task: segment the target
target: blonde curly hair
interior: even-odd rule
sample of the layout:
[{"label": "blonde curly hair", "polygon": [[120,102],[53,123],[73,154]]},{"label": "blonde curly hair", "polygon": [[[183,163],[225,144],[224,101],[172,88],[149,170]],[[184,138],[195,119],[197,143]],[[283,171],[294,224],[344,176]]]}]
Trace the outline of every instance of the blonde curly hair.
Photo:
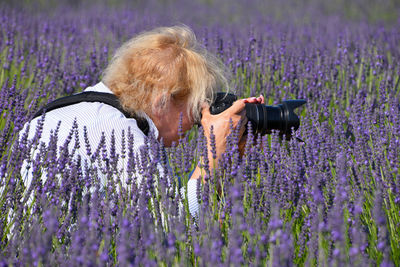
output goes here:
[{"label": "blonde curly hair", "polygon": [[[193,31],[189,27],[184,26],[162,27],[142,33],[124,43],[116,52],[103,74],[103,82],[119,98],[124,109],[133,115],[141,117],[142,112],[151,115],[158,108],[162,107],[172,99],[180,101],[188,101],[188,113],[195,121],[199,121],[202,103],[211,104],[215,91],[220,88],[228,89],[228,73],[221,61],[209,53],[199,44]],[[161,96],[161,103],[155,104],[152,100]]]}]

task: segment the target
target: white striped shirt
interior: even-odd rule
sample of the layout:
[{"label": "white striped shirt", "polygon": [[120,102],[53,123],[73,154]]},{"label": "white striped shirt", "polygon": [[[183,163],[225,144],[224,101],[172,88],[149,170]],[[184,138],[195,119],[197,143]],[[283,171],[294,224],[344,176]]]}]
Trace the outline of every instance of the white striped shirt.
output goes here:
[{"label": "white striped shirt", "polygon": [[[58,148],[63,145],[71,130],[75,120],[77,124],[80,146],[76,152],[81,157],[82,163],[82,167],[85,161],[90,162],[90,158],[87,153],[84,141],[84,125],[87,130],[87,136],[93,152],[99,144],[104,133],[108,154],[110,150],[112,133],[114,130],[115,146],[115,152],[120,155],[122,154],[122,132],[124,131],[126,139],[129,127],[134,140],[133,145],[133,151],[140,154],[140,149],[145,143],[145,135],[138,127],[135,119],[127,117],[117,109],[107,104],[98,102],[82,102],[50,111],[46,113],[41,137],[40,141],[48,145],[52,133],[56,128],[59,122],[61,123],[59,127],[57,145]],[[197,192],[197,180],[191,179],[187,183],[189,210],[194,217],[198,211]],[[120,158],[118,162],[118,169],[121,170],[120,181],[123,186],[127,181],[127,161]],[[84,90],[86,92],[90,91],[108,93],[113,92],[101,82],[92,87],[89,87]],[[28,187],[32,179],[32,174],[29,170],[27,161],[22,168],[22,173],[25,178],[25,183]],[[40,117],[31,120],[28,139],[32,139],[35,133],[37,124]],[[147,116],[145,116],[151,130],[157,139],[159,133],[153,121]],[[140,183],[142,178],[137,172],[133,179]],[[70,142],[69,148],[71,151],[74,144],[74,138]],[[22,133],[26,132],[24,127]],[[105,185],[105,180],[101,182]],[[160,172],[164,171],[160,168]],[[124,143],[127,144],[127,139]],[[180,192],[183,192],[183,187]],[[32,155],[33,158],[35,151]]]}]

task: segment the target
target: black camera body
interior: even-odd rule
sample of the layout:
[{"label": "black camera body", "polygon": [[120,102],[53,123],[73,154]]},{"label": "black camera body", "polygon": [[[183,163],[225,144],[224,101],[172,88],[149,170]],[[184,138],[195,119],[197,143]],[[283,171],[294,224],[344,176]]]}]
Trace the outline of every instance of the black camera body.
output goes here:
[{"label": "black camera body", "polygon": [[[294,109],[301,106],[306,103],[306,100],[300,99],[294,100],[285,100],[280,104],[272,106],[261,104],[256,104],[246,103],[245,110],[246,108],[246,115],[248,119],[252,124],[252,128],[255,133],[263,135],[271,133],[271,130],[279,130],[280,134],[290,137],[292,133],[292,129],[297,130],[300,124],[299,117],[294,113]],[[237,100],[237,96],[230,93],[218,92],[213,103],[210,108],[210,113],[215,115],[220,113],[227,109]]]}]

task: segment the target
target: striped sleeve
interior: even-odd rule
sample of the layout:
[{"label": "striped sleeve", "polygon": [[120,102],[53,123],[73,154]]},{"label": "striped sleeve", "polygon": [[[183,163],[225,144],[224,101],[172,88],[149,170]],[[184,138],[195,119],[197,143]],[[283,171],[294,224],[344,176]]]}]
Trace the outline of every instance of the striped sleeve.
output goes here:
[{"label": "striped sleeve", "polygon": [[197,179],[189,179],[188,184],[187,182],[188,198],[189,210],[192,216],[196,218],[198,216],[199,206],[198,200],[197,197]]},{"label": "striped sleeve", "polygon": [[192,217],[197,218],[198,216],[199,209],[199,205],[197,197],[197,180],[195,179],[189,179],[189,180],[186,187],[184,186],[180,188],[181,197],[184,199],[185,197],[185,191],[187,187],[187,192],[188,201],[189,211],[192,216]]}]

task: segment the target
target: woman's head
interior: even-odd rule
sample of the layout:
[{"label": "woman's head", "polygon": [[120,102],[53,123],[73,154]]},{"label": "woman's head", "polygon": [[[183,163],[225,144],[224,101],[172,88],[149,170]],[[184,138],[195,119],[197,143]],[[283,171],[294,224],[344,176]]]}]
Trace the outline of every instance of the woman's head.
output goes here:
[{"label": "woman's head", "polygon": [[188,115],[196,121],[200,116],[200,108],[203,103],[211,103],[216,88],[228,86],[225,69],[222,63],[215,57],[211,55],[198,43],[194,34],[187,26],[175,26],[173,27],[163,27],[139,34],[122,45],[117,51],[104,73],[103,82],[119,97],[124,108],[139,117],[143,111],[150,116],[155,113],[162,111],[166,104],[171,101],[186,103]]}]

